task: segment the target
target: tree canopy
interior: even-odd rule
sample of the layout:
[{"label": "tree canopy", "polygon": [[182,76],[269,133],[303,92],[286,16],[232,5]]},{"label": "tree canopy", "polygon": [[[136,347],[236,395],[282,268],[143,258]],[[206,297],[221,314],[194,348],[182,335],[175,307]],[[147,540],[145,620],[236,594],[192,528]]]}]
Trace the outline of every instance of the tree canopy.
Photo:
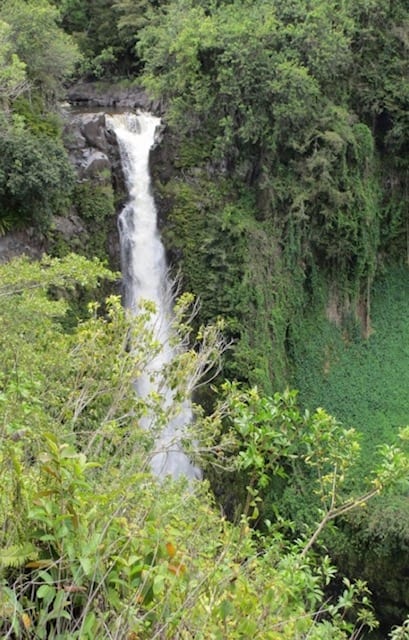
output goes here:
[{"label": "tree canopy", "polygon": [[75,65],[79,59],[79,53],[70,36],[66,35],[59,27],[59,13],[55,6],[46,0],[36,0],[28,3],[22,0],[4,0],[0,6],[0,18],[8,25],[8,41],[13,53],[24,63],[27,79],[31,84],[33,88],[39,90],[47,100],[54,100],[62,95],[62,83],[74,71]]}]

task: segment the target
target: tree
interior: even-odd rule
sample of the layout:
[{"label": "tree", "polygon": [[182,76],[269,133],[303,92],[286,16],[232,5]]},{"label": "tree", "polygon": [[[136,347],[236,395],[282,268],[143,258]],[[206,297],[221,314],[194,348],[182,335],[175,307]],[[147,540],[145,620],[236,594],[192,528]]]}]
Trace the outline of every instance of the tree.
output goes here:
[{"label": "tree", "polygon": [[[64,30],[73,36],[83,55],[81,70],[83,75],[95,78],[110,78],[114,75],[131,77],[138,68],[139,64],[134,47],[143,14],[149,6],[149,3],[138,5],[134,3],[113,2],[112,0],[96,0],[92,2],[85,3],[80,0],[58,0],[56,4],[60,9]],[[135,15],[139,16],[137,20],[133,19]]]},{"label": "tree", "polygon": [[0,143],[0,195],[1,211],[0,218],[12,221],[14,226],[19,227],[35,223],[41,230],[48,229],[52,215],[66,210],[74,183],[74,173],[62,144],[59,140],[54,139],[47,135],[36,135],[22,128],[13,130],[8,128],[3,134]]},{"label": "tree", "polygon": [[64,33],[58,25],[59,17],[58,10],[46,0],[38,0],[27,2],[20,0],[5,0],[0,6],[0,19],[6,22],[10,27],[9,40],[15,54],[25,65],[27,77],[34,89],[38,90],[47,102],[54,103],[61,95],[64,81],[72,74],[79,59],[79,53],[71,37]]},{"label": "tree", "polygon": [[27,89],[26,70],[26,66],[19,58],[13,50],[13,46],[11,40],[11,27],[6,23],[0,20],[0,102],[2,110],[8,110],[10,103],[21,93]]},{"label": "tree", "polygon": [[[300,511],[306,540],[302,543],[301,558],[307,554],[328,524],[353,510],[363,506],[384,492],[400,486],[407,478],[409,467],[409,457],[405,446],[408,440],[408,429],[402,429],[399,435],[402,447],[380,445],[380,456],[376,467],[365,481],[357,481],[360,458],[359,436],[355,430],[345,428],[321,408],[310,414],[307,410],[303,415],[297,406],[295,390],[276,393],[273,398],[259,396],[257,389],[242,390],[235,384],[225,383],[226,397],[223,402],[228,419],[239,438],[239,452],[236,460],[237,468],[245,471],[248,479],[247,500],[244,510],[248,516],[250,505],[254,507],[252,518],[259,519],[259,502],[267,512],[269,499],[274,501],[272,513],[284,510],[285,500],[275,497],[273,492],[277,477],[286,479],[286,491],[296,497],[288,516],[300,525]],[[305,518],[306,510],[310,512],[308,522]]]}]

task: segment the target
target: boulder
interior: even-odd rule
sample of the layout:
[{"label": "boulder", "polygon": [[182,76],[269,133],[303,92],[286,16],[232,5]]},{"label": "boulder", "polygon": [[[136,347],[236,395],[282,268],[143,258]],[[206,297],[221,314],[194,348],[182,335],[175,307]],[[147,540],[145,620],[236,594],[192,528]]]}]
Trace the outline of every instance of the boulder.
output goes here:
[{"label": "boulder", "polygon": [[98,113],[94,114],[83,114],[80,121],[81,127],[80,132],[85,139],[89,146],[93,147],[105,153],[108,151],[108,144],[106,136],[106,132],[105,113]]},{"label": "boulder", "polygon": [[59,216],[53,216],[53,227],[55,231],[63,237],[66,241],[70,241],[74,237],[80,234],[85,233],[85,229],[79,216],[73,213],[69,217]]},{"label": "boulder", "polygon": [[88,113],[90,112],[81,113],[75,110],[64,108],[65,125],[64,130],[64,143],[68,151],[72,163],[76,170],[79,180],[91,179],[99,182],[108,180],[112,182],[117,193],[124,190],[124,182],[118,144],[115,135],[106,126],[105,112]]},{"label": "boulder", "polygon": [[39,259],[45,251],[44,239],[41,237],[35,229],[30,228],[20,231],[9,232],[7,235],[0,237],[0,263],[5,263],[16,257],[24,255],[34,259]]},{"label": "boulder", "polygon": [[73,122],[67,122],[64,129],[64,145],[67,150],[71,152],[76,150],[85,148],[87,146],[87,142],[83,134],[79,129],[77,125]]},{"label": "boulder", "polygon": [[106,154],[100,151],[91,149],[85,149],[84,152],[83,161],[79,169],[80,179],[89,178],[95,178],[99,181],[103,181],[111,177],[111,172],[112,168],[110,160]]}]

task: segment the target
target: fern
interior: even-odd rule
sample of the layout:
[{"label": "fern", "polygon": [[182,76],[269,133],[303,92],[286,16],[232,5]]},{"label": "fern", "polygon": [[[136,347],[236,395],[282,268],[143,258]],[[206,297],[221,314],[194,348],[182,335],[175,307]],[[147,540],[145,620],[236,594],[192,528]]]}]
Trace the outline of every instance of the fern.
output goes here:
[{"label": "fern", "polygon": [[17,226],[15,217],[11,214],[6,214],[2,213],[0,216],[0,237],[6,235],[12,228]]},{"label": "fern", "polygon": [[0,567],[5,568],[16,568],[20,567],[29,561],[36,560],[38,557],[38,551],[34,545],[28,542],[18,545],[12,545],[0,550]]}]

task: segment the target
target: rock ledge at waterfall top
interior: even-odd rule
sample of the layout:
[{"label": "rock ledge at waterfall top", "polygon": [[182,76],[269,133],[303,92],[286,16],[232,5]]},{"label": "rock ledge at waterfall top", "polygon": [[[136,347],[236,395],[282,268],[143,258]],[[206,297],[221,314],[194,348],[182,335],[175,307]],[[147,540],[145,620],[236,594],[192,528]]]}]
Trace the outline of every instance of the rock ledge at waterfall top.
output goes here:
[{"label": "rock ledge at waterfall top", "polygon": [[86,82],[82,81],[75,84],[67,89],[66,97],[69,103],[76,106],[121,109],[142,109],[159,115],[163,113],[163,104],[158,100],[154,100],[150,98],[142,87],[135,86],[129,87],[122,87],[118,85],[105,83]]}]

